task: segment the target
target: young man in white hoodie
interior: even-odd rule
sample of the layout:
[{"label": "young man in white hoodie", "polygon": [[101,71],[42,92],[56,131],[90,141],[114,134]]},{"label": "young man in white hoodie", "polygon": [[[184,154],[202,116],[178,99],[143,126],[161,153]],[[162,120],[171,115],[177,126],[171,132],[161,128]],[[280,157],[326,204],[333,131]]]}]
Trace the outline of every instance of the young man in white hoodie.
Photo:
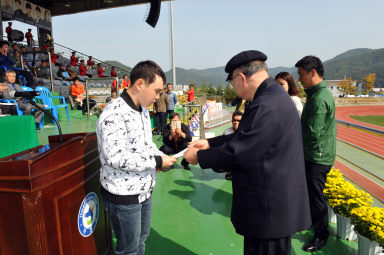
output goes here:
[{"label": "young man in white hoodie", "polygon": [[157,100],[162,91],[166,79],[163,71],[157,64],[151,61],[145,61],[137,64],[131,71],[130,78],[132,85],[115,100],[111,101],[104,109],[99,118],[96,128],[101,165],[100,176],[104,208],[108,213],[117,239],[116,254],[134,254],[143,255],[145,251],[145,241],[149,235],[152,209],[152,191],[155,185],[156,175],[156,169],[168,170],[177,160],[160,152],[152,140],[151,126],[149,113],[146,108]]}]

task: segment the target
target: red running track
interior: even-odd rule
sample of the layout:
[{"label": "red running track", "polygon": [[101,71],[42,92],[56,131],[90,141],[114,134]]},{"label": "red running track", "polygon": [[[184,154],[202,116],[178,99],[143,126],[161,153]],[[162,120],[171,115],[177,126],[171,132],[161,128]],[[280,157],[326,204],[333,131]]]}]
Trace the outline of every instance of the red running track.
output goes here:
[{"label": "red running track", "polygon": [[357,116],[378,115],[384,115],[384,105],[368,105],[366,106],[340,106],[336,107],[336,119],[364,126],[373,128],[384,131],[384,127],[358,121],[351,118],[350,116]]},{"label": "red running track", "polygon": [[384,157],[384,137],[369,133],[352,128],[341,125],[337,125],[337,138],[352,144],[369,151],[382,156]]},{"label": "red running track", "polygon": [[339,169],[343,174],[345,176],[352,181],[357,184],[364,189],[377,198],[383,202],[384,202],[384,187],[380,186],[380,185],[361,174],[336,160],[335,163],[335,168]]}]

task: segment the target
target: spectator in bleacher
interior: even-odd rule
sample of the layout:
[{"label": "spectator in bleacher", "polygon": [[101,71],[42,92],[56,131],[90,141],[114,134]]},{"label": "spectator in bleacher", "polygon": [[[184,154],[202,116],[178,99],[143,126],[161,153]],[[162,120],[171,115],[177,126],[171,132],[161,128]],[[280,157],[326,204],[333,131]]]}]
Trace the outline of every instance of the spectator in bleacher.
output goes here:
[{"label": "spectator in bleacher", "polygon": [[114,77],[117,78],[117,79],[114,79],[112,83],[111,89],[111,93],[117,93],[118,81],[117,83],[118,78],[118,76]]},{"label": "spectator in bleacher", "polygon": [[[179,153],[181,151],[187,148],[190,141],[192,141],[191,131],[185,124],[180,122],[180,118],[178,113],[172,113],[169,118],[171,122],[163,130],[163,141],[164,145],[158,149],[167,155]],[[181,163],[184,169],[191,170],[187,161],[184,158]]]},{"label": "spectator in bleacher", "polygon": [[51,42],[47,39],[45,42],[45,43],[42,48],[43,53],[44,52],[47,52],[53,47]]},{"label": "spectator in bleacher", "polygon": [[293,77],[290,73],[286,72],[279,72],[275,77],[276,82],[289,94],[296,107],[297,111],[298,109],[299,116],[301,116],[303,109],[303,105],[299,97],[297,96],[299,92],[297,88]]},{"label": "spectator in bleacher", "polygon": [[15,50],[19,51],[19,47],[17,43],[13,43],[15,44],[12,44],[12,48],[10,50],[11,55],[13,56],[15,51],[17,51]]},{"label": "spectator in bleacher", "polygon": [[46,79],[50,79],[50,73],[48,65],[48,62],[46,60],[42,60],[40,65],[37,67],[36,68],[36,74],[37,78]]},{"label": "spectator in bleacher", "polygon": [[11,35],[13,29],[12,28],[12,22],[8,22],[8,26],[7,26],[5,31],[6,31],[8,41],[11,42],[12,42]]},{"label": "spectator in bleacher", "polygon": [[[22,91],[20,85],[15,83],[16,79],[16,74],[14,70],[8,69],[6,72],[5,78],[5,82],[7,86],[7,90],[2,92],[3,96],[3,99],[9,99],[16,100],[16,101],[18,105],[19,109],[23,111],[25,115],[30,115],[32,114],[32,110],[35,110],[34,115],[35,122],[36,124],[36,128],[39,129],[38,126],[43,116],[43,111],[32,105],[27,101],[24,99],[19,97],[15,97],[11,95],[13,91],[20,92]],[[37,104],[42,108],[45,109],[45,106],[41,104]]]},{"label": "spectator in bleacher", "polygon": [[117,77],[117,75],[114,65],[111,70],[111,77]]},{"label": "spectator in bleacher", "polygon": [[67,79],[72,80],[77,77],[77,74],[72,70],[72,66],[71,65],[67,65],[66,71],[68,72],[69,76],[69,78]]},{"label": "spectator in bleacher", "polygon": [[32,46],[33,34],[32,36],[31,30],[33,29],[28,29],[28,32],[25,33],[25,37],[27,41],[28,46]]},{"label": "spectator in bleacher", "polygon": [[[243,115],[243,112],[239,111],[236,110],[232,115],[232,126],[225,130],[224,129],[223,135],[229,135],[235,133],[238,129],[239,125]],[[232,179],[232,174],[230,170],[227,170],[225,177],[225,179],[230,180]]]},{"label": "spectator in bleacher", "polygon": [[125,90],[126,89],[130,86],[130,80],[128,79],[128,75],[124,75],[121,86],[121,89]]},{"label": "spectator in bleacher", "polygon": [[172,91],[172,84],[170,83],[167,84],[167,88],[166,95],[168,96],[169,100],[169,105],[167,109],[167,113],[169,114],[169,117],[174,111],[175,106],[177,102],[177,95],[173,92]]},{"label": "spectator in bleacher", "polygon": [[85,62],[83,58],[81,61],[80,59],[79,72],[81,76],[85,76],[87,71],[87,69],[84,63]]},{"label": "spectator in bleacher", "polygon": [[73,79],[74,77],[71,78],[69,74],[66,70],[64,65],[62,63],[59,67],[59,70],[57,72],[57,77],[68,81]]},{"label": "spectator in bleacher", "polygon": [[32,73],[23,70],[19,70],[14,68],[15,63],[11,57],[9,55],[9,43],[3,40],[0,44],[1,45],[0,52],[0,66],[5,66],[7,69],[14,70],[17,76],[21,75],[25,78],[27,82],[27,86],[32,87],[30,88],[35,88],[35,83],[31,74]]},{"label": "spectator in bleacher", "polygon": [[[74,83],[71,85],[70,89],[70,93],[72,97],[73,101],[77,102],[79,103],[82,110],[82,113],[85,115],[87,112],[87,103],[84,86],[80,81],[78,77],[75,77],[73,80]],[[95,100],[89,99],[89,109],[91,110],[96,104]]]},{"label": "spectator in bleacher", "polygon": [[76,51],[72,52],[72,54],[70,58],[70,61],[72,66],[76,66],[78,62],[79,58],[78,60],[78,57],[76,57],[76,52],[74,52]]},{"label": "spectator in bleacher", "polygon": [[17,68],[21,68],[21,64],[20,51],[16,50],[13,55],[12,58],[13,59],[15,63],[15,67]]},{"label": "spectator in bleacher", "polygon": [[188,94],[188,98],[187,101],[190,102],[194,100],[194,86],[192,83],[189,87],[190,89],[189,91],[185,91],[186,94]]},{"label": "spectator in bleacher", "polygon": [[[21,47],[20,45],[20,53],[22,54],[27,52],[26,48],[23,44]],[[24,56],[23,57],[24,59]]]},{"label": "spectator in bleacher", "polygon": [[57,63],[57,59],[59,59],[59,55],[54,53],[54,48],[50,48],[49,53],[50,51],[51,61],[51,62],[57,66],[58,65],[60,65]]},{"label": "spectator in bleacher", "polygon": [[30,53],[22,56],[27,60],[28,65],[31,69],[34,68],[40,64],[41,58],[42,60],[41,54],[38,47],[33,47],[32,53]]},{"label": "spectator in bleacher", "polygon": [[95,64],[93,60],[92,61],[92,56],[89,56],[89,59],[87,61],[87,65],[89,68],[93,68]]},{"label": "spectator in bleacher", "polygon": [[103,75],[104,71],[102,66],[101,63],[98,63],[97,66],[98,77],[105,77]]},{"label": "spectator in bleacher", "polygon": [[155,134],[162,134],[163,130],[163,129],[166,125],[167,121],[167,110],[169,105],[169,101],[168,97],[165,92],[164,88],[161,92],[159,99],[154,103],[153,112],[155,113],[155,117],[156,127]]}]

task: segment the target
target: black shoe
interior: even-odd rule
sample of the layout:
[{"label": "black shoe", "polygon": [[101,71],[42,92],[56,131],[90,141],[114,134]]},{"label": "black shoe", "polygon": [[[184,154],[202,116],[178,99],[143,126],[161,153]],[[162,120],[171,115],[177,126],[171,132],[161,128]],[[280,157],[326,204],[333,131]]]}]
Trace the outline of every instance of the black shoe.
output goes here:
[{"label": "black shoe", "polygon": [[232,180],[232,176],[231,172],[227,172],[225,176],[225,179],[228,180]]},{"label": "black shoe", "polygon": [[310,242],[305,245],[304,244],[303,250],[307,252],[312,252],[320,250],[326,243],[327,242],[327,238],[323,239],[321,239],[317,237],[316,237],[310,241]]}]

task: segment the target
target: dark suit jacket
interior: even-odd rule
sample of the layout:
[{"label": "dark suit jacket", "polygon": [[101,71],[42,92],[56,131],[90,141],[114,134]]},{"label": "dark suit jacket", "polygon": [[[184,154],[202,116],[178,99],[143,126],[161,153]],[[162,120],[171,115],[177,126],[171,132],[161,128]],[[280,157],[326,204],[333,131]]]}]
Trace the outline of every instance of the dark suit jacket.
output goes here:
[{"label": "dark suit jacket", "polygon": [[262,239],[280,238],[308,228],[311,224],[311,220],[307,187],[304,164],[300,119],[296,109],[290,97],[272,78],[268,78],[260,86],[256,92],[253,100],[248,106],[242,118],[237,132],[233,134],[209,139],[210,149],[198,151],[198,160],[202,168],[228,169],[232,171],[233,196],[231,220],[237,232],[242,235]]}]

